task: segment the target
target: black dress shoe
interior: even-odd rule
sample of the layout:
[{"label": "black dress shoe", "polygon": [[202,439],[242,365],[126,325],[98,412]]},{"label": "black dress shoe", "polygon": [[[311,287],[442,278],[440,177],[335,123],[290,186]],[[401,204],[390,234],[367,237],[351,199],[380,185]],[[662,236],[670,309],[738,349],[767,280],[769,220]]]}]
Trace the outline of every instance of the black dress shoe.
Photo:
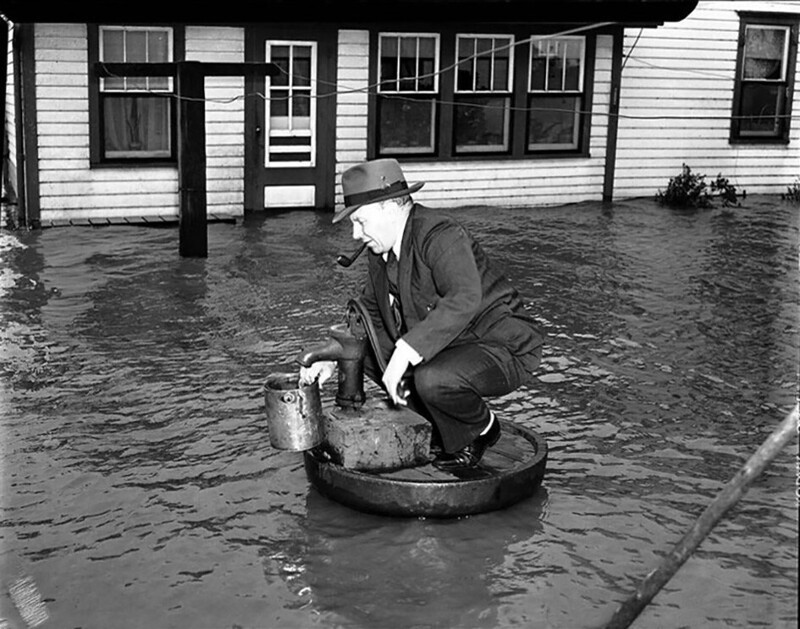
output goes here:
[{"label": "black dress shoe", "polygon": [[470,468],[477,466],[487,449],[496,444],[500,437],[501,430],[499,421],[495,418],[491,428],[485,435],[479,435],[472,443],[453,453],[440,453],[431,463],[439,469],[446,471],[457,469]]}]

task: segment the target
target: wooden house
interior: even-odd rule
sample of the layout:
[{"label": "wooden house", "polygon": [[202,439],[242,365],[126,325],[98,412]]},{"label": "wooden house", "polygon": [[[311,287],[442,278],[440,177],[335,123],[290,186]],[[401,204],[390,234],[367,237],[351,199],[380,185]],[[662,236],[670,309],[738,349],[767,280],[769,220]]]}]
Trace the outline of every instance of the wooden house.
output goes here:
[{"label": "wooden house", "polygon": [[693,0],[563,0],[396,0],[386,3],[364,0],[269,0],[257,6],[236,2],[168,15],[158,3],[143,1],[126,8],[77,3],[56,5],[0,0],[0,11],[7,24],[7,68],[2,81],[5,113],[3,175],[4,203],[17,224],[40,225],[178,220],[180,202],[178,92],[174,76],[125,76],[104,72],[107,63],[274,64],[276,75],[207,76],[204,80],[206,207],[210,219],[238,218],[246,212],[297,208],[334,209],[341,201],[340,174],[363,159],[394,157],[401,161],[409,181],[426,181],[416,200],[431,206],[485,205],[530,207],[593,200],[652,195],[686,164],[711,175],[721,172],[747,191],[782,193],[800,171],[800,131],[795,123],[799,2],[697,2]]}]

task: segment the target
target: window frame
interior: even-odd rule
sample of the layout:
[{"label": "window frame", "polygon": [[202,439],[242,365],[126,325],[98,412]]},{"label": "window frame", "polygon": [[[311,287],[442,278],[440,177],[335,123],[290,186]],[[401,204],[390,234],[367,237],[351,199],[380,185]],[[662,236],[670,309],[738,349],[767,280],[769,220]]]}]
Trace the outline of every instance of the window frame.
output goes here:
[{"label": "window frame", "polygon": [[[576,119],[574,132],[576,136],[575,147],[554,145],[550,146],[544,145],[540,148],[532,148],[529,140],[531,120],[530,116],[526,116],[525,137],[525,152],[530,155],[549,154],[555,151],[574,151],[580,149],[582,140],[582,121],[586,116],[590,116],[590,110],[585,106],[586,96],[585,91],[586,73],[585,75],[587,43],[585,36],[566,35],[549,38],[545,36],[532,39],[528,47],[529,61],[526,90],[526,107],[530,107],[531,99],[538,97],[552,98],[563,97],[573,97],[578,99],[578,109],[575,115]],[[539,41],[552,42],[581,42],[580,59],[580,69],[578,77],[578,89],[564,89],[563,83],[566,79],[567,67],[562,68],[562,88],[557,90],[548,88],[549,72],[545,71],[545,83],[543,89],[534,89],[533,84],[533,77],[532,64],[534,47]],[[548,67],[551,56],[546,57]]]},{"label": "window frame", "polygon": [[[377,86],[375,90],[375,119],[374,150],[376,155],[398,159],[404,157],[432,157],[438,153],[438,123],[441,107],[437,101],[441,96],[440,69],[442,65],[441,51],[442,46],[440,33],[423,31],[379,31],[376,38],[376,54],[370,58],[375,59],[375,81],[371,83]],[[431,151],[418,151],[411,148],[406,150],[380,151],[381,141],[379,118],[382,105],[380,101],[382,95],[392,96],[397,95],[401,98],[423,102],[430,100],[432,109],[431,118],[432,130]],[[433,88],[428,90],[419,89],[419,76],[417,76],[417,85],[415,90],[408,90],[400,89],[401,80],[399,69],[395,80],[397,89],[384,89],[380,75],[381,71],[381,59],[382,41],[384,37],[395,37],[399,39],[403,37],[430,38],[434,39],[434,65]],[[417,55],[417,66],[419,66],[419,55]],[[402,56],[398,55],[398,64]]]},{"label": "window frame", "polygon": [[[264,166],[270,168],[312,168],[316,166],[316,148],[318,139],[317,116],[317,76],[319,59],[318,42],[314,40],[265,39],[265,60],[271,63],[273,48],[283,46],[288,47],[290,52],[289,67],[290,67],[287,85],[275,86],[270,81],[267,87],[269,98],[264,99],[264,128],[269,129],[265,142]],[[272,93],[280,91],[287,91],[288,114],[286,118],[290,121],[290,129],[274,129],[271,119],[272,111]],[[310,74],[308,86],[294,84],[294,47],[308,47],[310,51]],[[307,91],[309,104],[309,129],[291,128],[291,124],[295,117],[292,108],[295,96]],[[272,159],[272,155],[286,154],[296,156],[307,152],[309,156],[308,160],[295,159],[279,160]],[[298,138],[302,138],[302,144],[297,142]],[[280,140],[286,141],[281,145]]]},{"label": "window frame", "polygon": [[[124,156],[106,157],[104,147],[104,125],[102,80],[94,70],[96,62],[101,62],[101,34],[103,29],[129,29],[133,30],[150,29],[171,29],[172,62],[183,61],[185,53],[185,28],[181,25],[170,23],[154,23],[145,25],[109,22],[100,24],[89,24],[87,35],[89,65],[88,89],[89,103],[89,146],[90,168],[133,168],[149,166],[175,165],[177,161],[177,108],[174,98],[170,105],[170,156],[150,156],[146,157]],[[175,79],[168,79],[171,89],[163,91],[164,97],[142,91],[141,95],[145,97],[172,99],[175,92]],[[125,93],[110,91],[105,93],[113,96]]]},{"label": "window frame", "polygon": [[[475,84],[477,80],[477,69],[475,69],[473,79],[473,88],[466,90],[458,87],[458,65],[454,68],[455,72],[454,82],[453,115],[461,105],[458,98],[470,98],[491,97],[502,98],[507,101],[505,108],[505,133],[507,146],[501,147],[476,146],[475,148],[459,148],[457,141],[457,130],[455,119],[452,128],[452,149],[453,157],[461,157],[467,155],[489,156],[510,153],[513,141],[512,124],[515,76],[514,75],[516,37],[514,33],[497,33],[455,32],[454,56],[456,63],[461,64],[458,58],[460,41],[462,38],[475,40],[482,39],[507,39],[511,41],[499,47],[503,48],[510,47],[505,89],[498,89],[494,88],[495,55],[492,54],[491,80],[489,89],[479,90]],[[472,61],[474,67],[481,53],[474,53],[468,60]],[[499,46],[493,45],[493,49]]]},{"label": "window frame", "polygon": [[[791,14],[739,11],[739,34],[737,44],[737,54],[732,103],[729,143],[736,145],[789,145],[791,128],[792,104],[794,92],[797,57],[799,16]],[[753,82],[742,78],[744,69],[746,36],[748,26],[784,28],[788,30],[788,40],[785,44],[786,54],[784,61],[785,78],[781,81],[763,80],[765,82],[778,84],[784,86],[783,111],[780,115],[784,117],[780,135],[775,136],[757,135],[742,135],[740,129],[740,121],[742,102],[743,86]]]},{"label": "window frame", "polygon": [[[434,117],[436,144],[434,153],[382,153],[379,148],[378,129],[379,125],[378,88],[369,89],[367,132],[367,159],[384,157],[421,162],[436,162],[492,160],[523,160],[585,158],[590,156],[590,145],[595,66],[596,39],[598,35],[614,35],[613,27],[598,28],[580,34],[584,41],[583,93],[584,97],[583,110],[580,115],[578,147],[574,149],[559,149],[540,151],[527,151],[527,112],[526,108],[531,38],[557,34],[568,27],[557,25],[538,30],[531,29],[530,25],[504,28],[496,25],[487,29],[481,24],[459,24],[425,32],[426,35],[440,35],[439,69],[454,67],[457,60],[456,35],[513,37],[510,118],[510,149],[502,152],[456,152],[455,147],[455,128],[454,113],[457,93],[455,88],[456,72],[449,71],[439,75],[439,80],[436,113]],[[382,33],[415,34],[421,32],[411,27],[405,32],[395,24],[373,25],[370,29],[369,58],[369,86],[378,86],[380,58],[379,38]]]}]

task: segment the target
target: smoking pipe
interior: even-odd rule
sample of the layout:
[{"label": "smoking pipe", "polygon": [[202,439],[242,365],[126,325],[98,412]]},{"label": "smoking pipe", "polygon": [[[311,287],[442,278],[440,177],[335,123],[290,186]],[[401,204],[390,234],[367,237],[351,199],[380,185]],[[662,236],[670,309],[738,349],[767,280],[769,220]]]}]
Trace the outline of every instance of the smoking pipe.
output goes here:
[{"label": "smoking pipe", "polygon": [[346,268],[351,266],[364,250],[368,244],[365,242],[360,245],[360,247],[349,257],[344,254],[340,254],[337,258],[337,262],[342,266]]}]

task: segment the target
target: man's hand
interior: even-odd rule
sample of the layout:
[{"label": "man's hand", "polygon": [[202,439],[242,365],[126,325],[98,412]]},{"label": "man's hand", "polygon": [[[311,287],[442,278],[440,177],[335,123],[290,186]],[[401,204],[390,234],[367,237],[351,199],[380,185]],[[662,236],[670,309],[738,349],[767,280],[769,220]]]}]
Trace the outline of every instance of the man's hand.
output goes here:
[{"label": "man's hand", "polygon": [[407,369],[410,363],[405,352],[395,349],[383,374],[382,382],[393,402],[398,405],[406,406],[407,402],[405,398],[408,395],[408,391],[399,391],[399,384]]},{"label": "man's hand", "polygon": [[318,361],[307,367],[301,367],[299,374],[299,385],[304,386],[312,384],[317,379],[320,387],[326,381],[331,378],[335,371],[336,367],[336,362],[332,361]]}]

